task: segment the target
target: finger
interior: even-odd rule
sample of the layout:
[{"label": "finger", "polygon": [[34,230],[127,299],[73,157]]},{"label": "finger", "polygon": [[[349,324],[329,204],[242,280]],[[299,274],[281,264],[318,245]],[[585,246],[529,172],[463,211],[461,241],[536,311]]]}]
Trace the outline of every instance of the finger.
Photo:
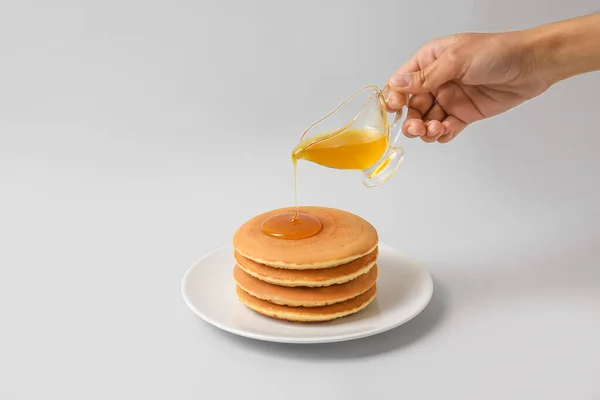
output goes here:
[{"label": "finger", "polygon": [[404,134],[410,137],[415,137],[425,135],[427,131],[427,129],[423,120],[423,115],[426,114],[433,105],[434,99],[431,94],[425,94],[413,96],[410,100],[406,119],[403,125],[403,130]]},{"label": "finger", "polygon": [[[390,93],[394,92],[399,93],[395,89],[390,87],[390,79],[397,75],[402,75],[407,73],[419,71],[423,67],[427,66],[435,61],[437,57],[437,53],[442,51],[440,44],[436,43],[441,39],[436,39],[427,43],[423,46],[405,63],[392,74],[385,87],[387,88]],[[398,97],[402,104],[406,103],[404,102],[401,97]],[[401,94],[395,96],[401,96]]]},{"label": "finger", "polygon": [[421,119],[413,119],[409,120],[407,119],[403,125],[402,130],[405,135],[410,138],[419,137],[425,135],[427,131],[425,124]]},{"label": "finger", "polygon": [[388,112],[396,112],[405,106],[406,100],[406,95],[398,92],[392,91],[391,89],[386,93],[384,92],[386,107]]},{"label": "finger", "polygon": [[441,122],[436,120],[431,120],[433,121],[429,121],[425,124],[427,129],[427,134],[420,137],[422,140],[428,143],[436,142],[444,133]]},{"label": "finger", "polygon": [[396,72],[389,80],[389,85],[393,90],[405,93],[418,94],[430,92],[445,83],[458,77],[461,69],[461,61],[456,57],[456,53],[451,48],[440,54],[442,55],[430,64],[416,71],[410,72]]},{"label": "finger", "polygon": [[443,135],[437,140],[438,142],[439,143],[443,143],[441,144],[447,143],[453,139],[454,137],[455,136],[451,133],[447,133]]},{"label": "finger", "polygon": [[442,120],[442,126],[444,130],[444,135],[439,138],[438,141],[440,143],[446,143],[453,139],[460,133],[465,129],[468,124],[460,119],[453,115],[449,115],[443,122]]}]

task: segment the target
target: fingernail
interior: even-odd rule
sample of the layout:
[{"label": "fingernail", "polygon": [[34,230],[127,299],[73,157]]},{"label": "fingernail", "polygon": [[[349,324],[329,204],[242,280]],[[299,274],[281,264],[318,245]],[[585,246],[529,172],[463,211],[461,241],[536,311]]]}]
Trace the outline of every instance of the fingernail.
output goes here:
[{"label": "fingernail", "polygon": [[398,100],[395,96],[388,96],[387,100],[386,98],[386,103],[387,103],[390,109],[397,110],[401,108],[401,106]]},{"label": "fingernail", "polygon": [[395,75],[390,78],[390,85],[394,87],[402,88],[407,87],[410,85],[410,74],[397,74],[399,75]]},{"label": "fingernail", "polygon": [[435,124],[431,123],[429,123],[425,126],[427,130],[426,135],[430,137],[434,137],[439,133],[437,129],[436,128]]},{"label": "fingernail", "polygon": [[419,135],[415,126],[413,125],[409,125],[407,130],[409,134],[409,135],[414,136],[419,136]]}]

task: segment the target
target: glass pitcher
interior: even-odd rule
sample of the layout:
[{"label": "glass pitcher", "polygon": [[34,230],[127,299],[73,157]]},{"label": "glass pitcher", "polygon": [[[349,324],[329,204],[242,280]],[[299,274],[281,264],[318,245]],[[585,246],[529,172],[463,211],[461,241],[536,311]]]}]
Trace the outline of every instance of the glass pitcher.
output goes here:
[{"label": "glass pitcher", "polygon": [[363,171],[363,184],[368,187],[375,187],[388,180],[400,166],[404,158],[404,150],[398,143],[401,133],[401,120],[403,108],[396,113],[391,124],[389,123],[383,91],[374,85],[369,85],[356,92],[328,114],[313,124],[303,133],[300,142],[292,152],[292,160],[307,160],[327,167],[339,169],[358,170]]}]

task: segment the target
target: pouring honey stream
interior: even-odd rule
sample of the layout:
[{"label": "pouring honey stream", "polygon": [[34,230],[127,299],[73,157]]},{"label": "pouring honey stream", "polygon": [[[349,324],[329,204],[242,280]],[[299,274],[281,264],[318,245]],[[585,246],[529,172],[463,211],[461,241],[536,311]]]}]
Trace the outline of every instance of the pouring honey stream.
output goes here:
[{"label": "pouring honey stream", "polygon": [[[310,126],[303,134],[298,145],[293,150],[291,156],[294,173],[294,211],[276,214],[265,219],[261,225],[262,233],[281,239],[295,240],[307,238],[318,234],[322,228],[321,220],[312,215],[300,212],[298,203],[297,176],[297,166],[300,159],[335,169],[364,171],[363,183],[368,187],[378,186],[389,179],[401,164],[404,154],[403,149],[396,144],[400,134],[402,110],[397,113],[391,127],[388,121],[386,108],[382,90],[372,85],[358,91],[324,117]],[[363,100],[358,112],[354,109],[351,119],[338,129],[323,129],[319,127],[340,113],[354,100],[358,100],[361,94],[367,94],[368,98]]]}]

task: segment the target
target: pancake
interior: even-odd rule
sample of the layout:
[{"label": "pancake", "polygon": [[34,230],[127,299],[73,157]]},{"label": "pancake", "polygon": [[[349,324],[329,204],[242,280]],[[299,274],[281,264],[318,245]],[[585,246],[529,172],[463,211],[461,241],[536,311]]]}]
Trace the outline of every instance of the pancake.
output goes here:
[{"label": "pancake", "polygon": [[375,284],[368,290],[362,294],[347,301],[322,307],[291,307],[283,305],[279,305],[255,298],[246,292],[237,285],[236,292],[239,300],[245,305],[256,312],[273,318],[297,322],[320,322],[327,321],[353,314],[365,308],[375,299],[377,289]]},{"label": "pancake", "polygon": [[343,284],[327,286],[328,287],[288,287],[275,285],[265,282],[253,277],[245,272],[238,266],[235,267],[233,273],[234,279],[237,285],[254,297],[280,305],[311,307],[317,307],[329,305],[342,302],[355,297],[365,292],[375,284],[377,279],[378,271],[377,264],[371,268],[369,272],[358,277],[353,280]]},{"label": "pancake", "polygon": [[328,268],[348,263],[372,252],[378,246],[378,235],[374,227],[367,221],[355,214],[332,208],[308,206],[300,208],[299,212],[310,214],[318,218],[322,225],[321,231],[315,235],[307,238],[295,240],[280,239],[264,234],[261,229],[261,224],[264,219],[275,214],[294,211],[293,207],[272,210],[254,217],[244,223],[235,233],[233,237],[233,246],[241,255],[258,263],[285,269],[315,269]]},{"label": "pancake", "polygon": [[374,251],[362,257],[345,264],[335,267],[311,270],[296,270],[276,268],[257,263],[243,256],[234,250],[234,255],[237,265],[245,272],[254,277],[263,281],[276,285],[292,287],[300,286],[315,287],[320,287],[346,283],[368,272],[375,265],[378,254],[378,247]]}]

